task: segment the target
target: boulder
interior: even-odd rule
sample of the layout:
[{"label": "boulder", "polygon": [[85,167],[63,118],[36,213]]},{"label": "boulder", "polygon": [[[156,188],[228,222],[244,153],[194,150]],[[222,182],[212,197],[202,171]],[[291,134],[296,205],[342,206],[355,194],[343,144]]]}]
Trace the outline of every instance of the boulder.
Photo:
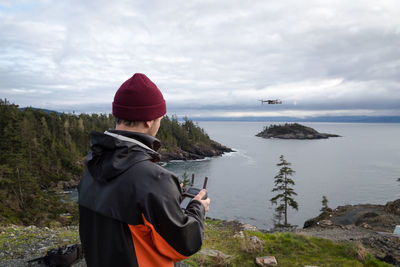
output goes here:
[{"label": "boulder", "polygon": [[328,209],[324,211],[318,216],[314,218],[310,219],[306,221],[305,222],[303,227],[304,229],[314,227],[320,226],[320,221],[325,220],[329,220],[332,216],[332,210],[328,208]]},{"label": "boulder", "polygon": [[256,236],[252,236],[249,238],[249,242],[253,244],[253,245],[258,247],[259,245],[260,247],[264,246],[265,242],[265,241],[262,240]]},{"label": "boulder", "polygon": [[321,220],[321,221],[317,223],[320,227],[326,227],[333,226],[333,222],[330,220]]},{"label": "boulder", "polygon": [[262,252],[264,247],[265,241],[264,241],[256,236],[249,236],[251,237],[241,239],[241,250],[246,253],[248,254],[255,255],[253,256],[258,255]]},{"label": "boulder", "polygon": [[208,256],[213,258],[217,258],[218,257],[223,259],[224,260],[230,259],[232,256],[225,254],[222,252],[218,250],[210,249],[203,249],[201,250],[200,250],[199,254]]},{"label": "boulder", "polygon": [[319,225],[317,224],[318,222],[315,218],[311,218],[313,219],[310,219],[306,221],[305,222],[303,226],[303,229],[314,227]]},{"label": "boulder", "polygon": [[255,259],[255,263],[259,266],[277,266],[278,264],[276,258],[273,256],[265,256],[263,257],[258,257]]}]

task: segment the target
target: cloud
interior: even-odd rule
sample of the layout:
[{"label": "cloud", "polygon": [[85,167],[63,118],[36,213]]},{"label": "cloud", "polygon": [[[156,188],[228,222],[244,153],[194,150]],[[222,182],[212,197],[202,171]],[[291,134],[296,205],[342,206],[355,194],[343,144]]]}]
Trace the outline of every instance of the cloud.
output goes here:
[{"label": "cloud", "polygon": [[281,99],[285,104],[267,108],[279,113],[308,114],[332,112],[355,114],[377,112],[390,114],[399,113],[400,90],[400,4],[395,0],[380,1],[301,1],[168,1],[75,1],[1,1],[0,10],[0,94],[19,105],[86,111],[110,112],[109,105],[117,88],[135,72],[145,73],[161,88],[172,112],[199,114],[218,111],[228,116],[236,114],[261,114],[259,99]]}]

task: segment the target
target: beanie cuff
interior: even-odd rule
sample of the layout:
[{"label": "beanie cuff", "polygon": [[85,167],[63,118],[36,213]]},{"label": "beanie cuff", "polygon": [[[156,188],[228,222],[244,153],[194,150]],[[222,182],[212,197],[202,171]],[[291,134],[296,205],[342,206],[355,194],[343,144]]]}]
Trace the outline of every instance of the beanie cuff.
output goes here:
[{"label": "beanie cuff", "polygon": [[150,121],[156,119],[165,115],[166,113],[166,104],[164,99],[161,103],[155,105],[147,106],[125,106],[116,104],[114,100],[112,107],[112,114],[117,118],[129,121]]}]

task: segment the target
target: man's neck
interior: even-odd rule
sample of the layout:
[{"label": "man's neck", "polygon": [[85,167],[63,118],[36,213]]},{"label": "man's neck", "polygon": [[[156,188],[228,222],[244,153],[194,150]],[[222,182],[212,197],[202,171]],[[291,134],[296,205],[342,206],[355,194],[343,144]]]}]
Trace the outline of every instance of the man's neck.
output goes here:
[{"label": "man's neck", "polygon": [[115,130],[127,131],[132,132],[137,132],[141,133],[148,134],[148,129],[144,127],[138,126],[127,126],[123,124],[118,124],[117,126],[116,124]]}]

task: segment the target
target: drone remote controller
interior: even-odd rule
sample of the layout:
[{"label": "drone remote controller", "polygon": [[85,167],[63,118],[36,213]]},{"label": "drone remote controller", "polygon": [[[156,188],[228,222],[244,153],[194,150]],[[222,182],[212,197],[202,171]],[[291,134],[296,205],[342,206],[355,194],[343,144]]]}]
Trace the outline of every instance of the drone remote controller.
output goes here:
[{"label": "drone remote controller", "polygon": [[[184,197],[180,205],[182,209],[186,209],[186,208],[189,203],[202,189],[197,188],[193,186],[194,184],[194,173],[192,176],[192,180],[190,185],[184,188],[183,189],[183,197]],[[206,189],[208,178],[209,177],[205,177],[203,187],[203,189]],[[203,196],[203,200],[207,199],[208,196],[206,192],[205,196]]]}]

